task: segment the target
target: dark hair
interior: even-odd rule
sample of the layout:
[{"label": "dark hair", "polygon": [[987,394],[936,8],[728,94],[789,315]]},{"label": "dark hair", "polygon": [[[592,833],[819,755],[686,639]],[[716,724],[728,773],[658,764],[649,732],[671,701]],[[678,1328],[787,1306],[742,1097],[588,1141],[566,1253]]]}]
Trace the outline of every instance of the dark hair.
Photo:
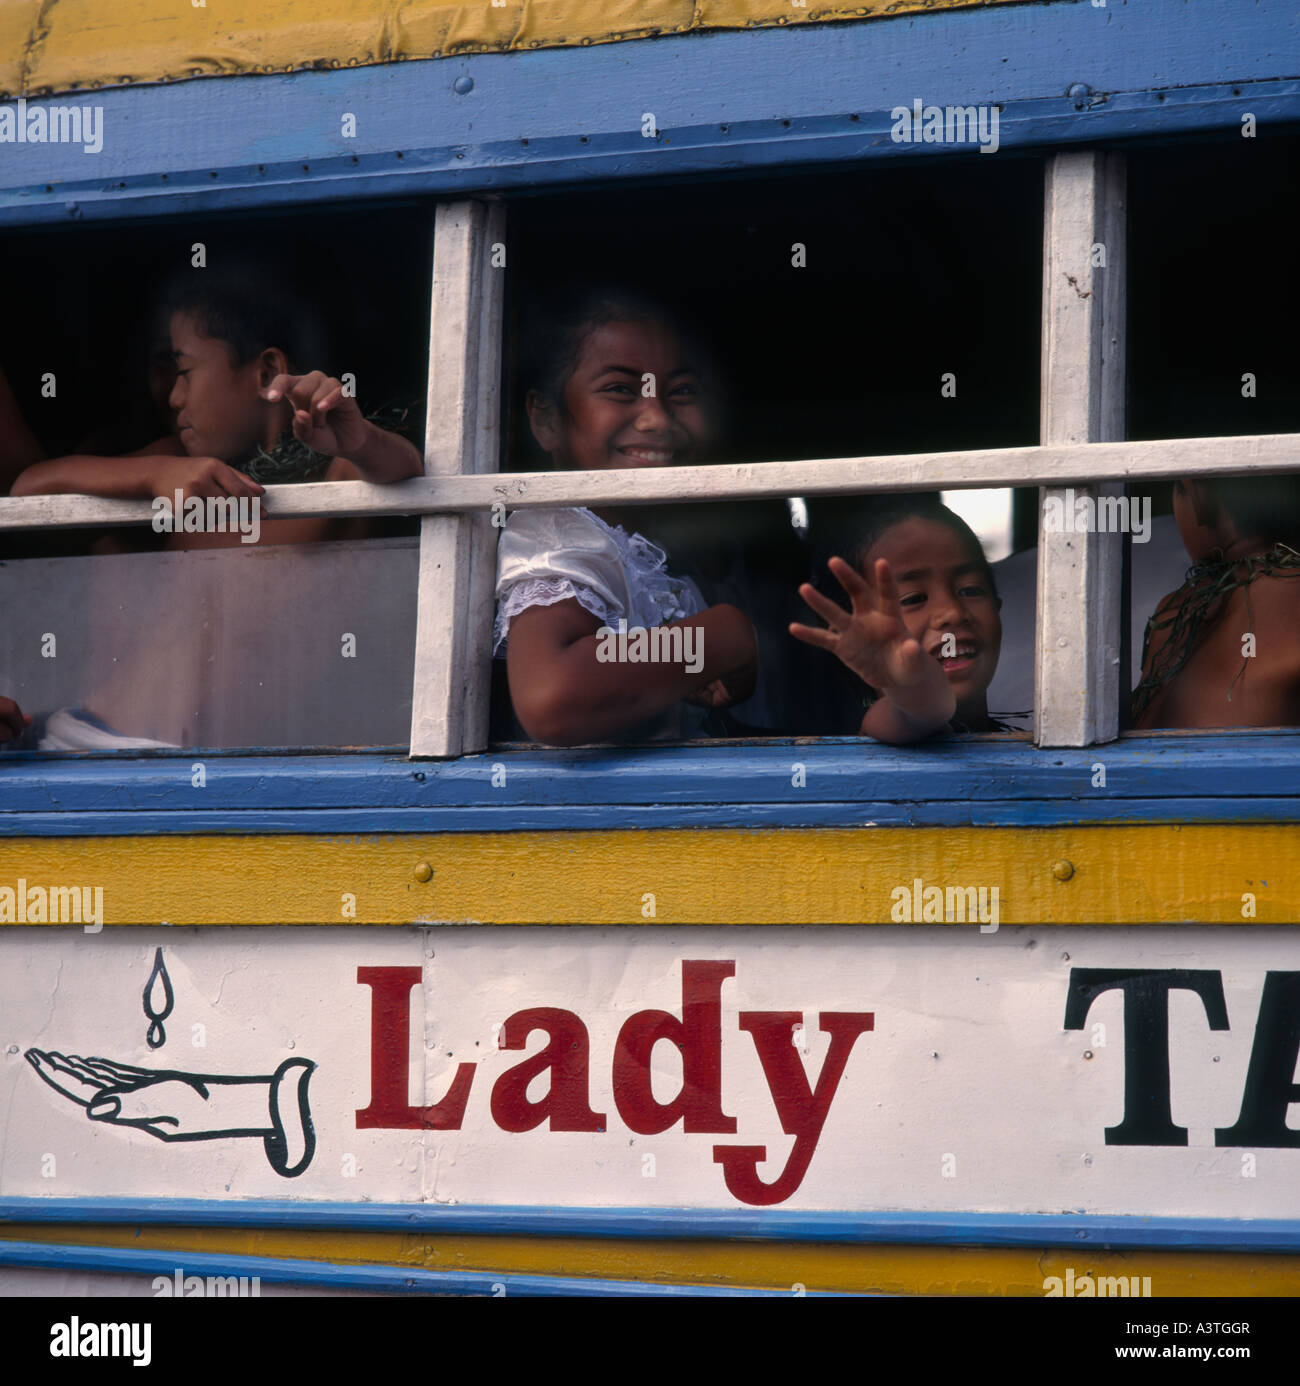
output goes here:
[{"label": "dark hair", "polygon": [[310,296],[298,290],[289,274],[282,268],[245,258],[218,268],[194,268],[178,274],[166,286],[162,300],[168,317],[179,312],[192,316],[201,335],[224,342],[235,367],[247,364],[268,348],[276,347],[283,351],[293,368],[299,370],[325,368],[327,343],[323,321]]},{"label": "dark hair", "polygon": [[1300,549],[1300,476],[1293,474],[1267,476],[1203,478],[1202,484],[1224,509],[1242,537],[1262,537]]},{"label": "dark hair", "polygon": [[998,597],[995,579],[978,537],[962,517],[943,504],[936,493],[919,493],[885,498],[863,512],[845,557],[860,572],[869,552],[888,530],[909,519],[920,518],[944,525],[959,537],[978,561],[993,597]]},{"label": "dark hair", "polygon": [[[529,315],[530,323],[522,343],[520,367],[523,390],[533,389],[550,401],[558,400],[589,336],[597,329],[611,323],[659,323],[671,329],[691,347],[693,354],[700,354],[699,340],[678,309],[625,286],[601,285],[590,288],[576,300],[536,304]],[[710,365],[701,354],[697,367],[707,374]]]}]

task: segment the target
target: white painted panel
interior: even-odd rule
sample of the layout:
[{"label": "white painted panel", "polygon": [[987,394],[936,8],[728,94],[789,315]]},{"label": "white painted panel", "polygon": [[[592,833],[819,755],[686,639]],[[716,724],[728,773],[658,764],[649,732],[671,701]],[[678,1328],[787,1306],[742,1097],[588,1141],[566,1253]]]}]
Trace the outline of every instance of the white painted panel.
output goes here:
[{"label": "white painted panel", "polygon": [[[1277,1140],[1216,1147],[1215,1132],[1237,1122],[1252,1058],[1287,1049],[1281,1027],[1256,1024],[1267,975],[1300,972],[1300,939],[1267,928],[978,928],[897,926],[878,928],[541,928],[108,930],[94,937],[15,927],[0,931],[3,1032],[0,1036],[0,1107],[5,1123],[0,1193],[7,1196],[247,1197],[625,1207],[738,1207],[757,1200],[728,1186],[714,1148],[765,1147],[755,1174],[771,1185],[800,1145],[811,1153],[806,1173],[780,1202],[785,1208],[954,1210],[1295,1218],[1300,1215],[1300,1151]],[[274,1173],[259,1135],[174,1144],[88,1112],[39,1077],[24,1052],[36,1049],[182,1073],[258,1078],[292,1057],[314,1060],[309,1105],[318,1143],[312,1163],[293,1179]],[[1229,1028],[1214,1030],[1200,997],[1175,989],[1168,1004],[1170,1114],[1189,1144],[1108,1144],[1106,1131],[1125,1117],[1127,1028],[1119,990],[1098,996],[1078,1029],[1064,1028],[1072,974],[1096,968],[1203,971],[1215,997],[1220,986]],[[649,1133],[628,1104],[645,1079],[634,1063],[614,1091],[614,1050],[638,1025],[683,1015],[683,973],[711,963],[735,970],[703,990],[693,1061],[717,1060],[722,1116]],[[550,1038],[539,1028],[519,1051],[495,1047],[510,1016],[538,1007],[569,1028],[558,1048],[575,1066],[568,1112],[593,1112],[592,1129],[520,1129],[509,1076]],[[463,1064],[463,1110],[443,1113],[444,1130],[411,1131],[389,1113],[378,1128],[358,1129],[358,1111],[374,1108],[371,995],[357,968],[415,968],[408,1032],[380,1026],[379,1064],[391,1053],[401,1109],[443,1102]],[[822,1128],[795,1135],[832,1043],[820,1027],[830,1013],[871,1014],[873,1027],[854,1038]],[[142,994],[160,943],[175,994],[162,1049],[148,1049]],[[681,1087],[681,1052],[661,1039],[650,1062],[653,1096],[668,1105]],[[148,1076],[130,1101],[176,1102],[176,1091]],[[548,1068],[527,1087],[527,1102],[544,1102],[556,1075]],[[778,1037],[764,1062],[746,1020]],[[204,1105],[189,1101],[178,1118],[201,1129]],[[806,1020],[807,1055],[798,1054],[795,1020]],[[1289,1083],[1297,1055],[1277,1055]],[[194,1025],[205,1025],[206,1046],[194,1047]],[[1289,1129],[1300,1128],[1300,1104],[1290,1106]]]},{"label": "white painted panel", "polygon": [[[345,947],[331,929],[257,930],[210,927],[199,929],[64,930],[6,929],[0,932],[0,1111],[6,1114],[0,1170],[0,1196],[241,1197],[306,1196],[339,1200],[417,1200],[420,1186],[420,1132],[358,1132],[351,1110],[369,1084],[369,994],[355,982],[357,965],[418,964],[419,939],[401,930],[349,934]],[[158,1124],[161,1134],[193,1136],[251,1112],[269,1130],[270,1076],[294,1059],[314,1063],[305,1091],[317,1148],[304,1174],[286,1178],[274,1170],[264,1135],[174,1140],[101,1118],[42,1080],[26,1055],[36,1049],[53,1077],[71,1056],[189,1077],[140,1078],[143,1090],[122,1098],[121,1119],[157,1115],[180,1124]],[[143,998],[160,947],[175,1005],[163,1022],[164,1044],[151,1050]],[[417,989],[408,1051],[415,1084],[423,1068],[422,1013]],[[246,1081],[211,1087],[211,1102],[191,1092],[195,1074]],[[101,1080],[79,1082],[64,1080],[79,1099],[96,1099]],[[286,1101],[284,1118],[292,1129],[296,1114]],[[300,1122],[289,1138],[301,1143],[304,1133]]]}]

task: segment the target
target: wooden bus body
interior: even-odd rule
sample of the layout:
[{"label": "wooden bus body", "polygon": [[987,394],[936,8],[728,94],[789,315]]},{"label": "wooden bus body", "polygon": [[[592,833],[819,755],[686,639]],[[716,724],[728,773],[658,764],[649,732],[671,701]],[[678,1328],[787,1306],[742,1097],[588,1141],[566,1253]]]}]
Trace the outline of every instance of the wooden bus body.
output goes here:
[{"label": "wooden bus body", "polygon": [[[418,515],[419,537],[326,552],[15,559],[3,565],[11,695],[45,713],[97,678],[124,726],[144,706],[172,749],[0,755],[0,1280],[10,1292],[210,1293],[213,1284],[478,1294],[1294,1294],[1300,1285],[1300,1131],[1295,1068],[1300,1040],[1300,741],[1293,730],[1139,735],[1121,729],[1123,535],[1040,531],[1024,628],[1034,630],[1033,736],[956,737],[902,750],[845,736],[562,750],[488,743],[495,509],[1017,486],[1102,499],[1133,483],[1294,466],[1294,430],[1132,440],[1125,427],[1128,155],[1177,141],[1251,139],[1300,125],[1300,18],[1283,0],[860,5],[744,0],[635,5],[418,3],[380,15],[352,5],[0,4],[0,109],[0,246],[39,231],[74,255],[97,236],[172,233],[188,249],[244,215],[359,212],[378,226],[397,204],[432,222],[432,263],[408,267],[430,304],[426,477],[386,489],[354,481],[272,489],[277,515]],[[533,197],[604,197],[614,235],[620,200],[640,188],[759,188],[779,176],[993,166],[1001,152],[1042,176],[1040,436],[1013,445],[739,462],[622,474],[505,471],[500,399],[509,338],[501,255]],[[2,533],[148,524],[149,504],[62,496],[0,499]],[[207,701],[193,651],[240,669]],[[360,667],[338,657],[352,631],[384,652]],[[949,111],[969,108],[976,137],[954,147]],[[113,650],[92,648],[117,611]]]}]

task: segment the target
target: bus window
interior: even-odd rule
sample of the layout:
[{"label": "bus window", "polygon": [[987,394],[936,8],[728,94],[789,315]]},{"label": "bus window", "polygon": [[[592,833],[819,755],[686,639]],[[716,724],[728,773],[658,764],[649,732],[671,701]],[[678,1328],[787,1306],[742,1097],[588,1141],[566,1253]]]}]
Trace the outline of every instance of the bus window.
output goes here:
[{"label": "bus window", "polygon": [[[1132,438],[1202,437],[1293,433],[1300,429],[1300,397],[1295,378],[1294,330],[1300,299],[1289,265],[1300,202],[1300,137],[1234,137],[1137,151],[1130,155],[1129,418]],[[1133,593],[1132,725],[1137,729],[1300,726],[1300,472],[1130,484],[1126,501]],[[1141,656],[1149,620],[1152,624],[1146,667]]]},{"label": "bus window", "polygon": [[[512,206],[504,470],[720,462],[749,463],[1030,444],[1037,442],[1042,178],[1038,160],[1000,160],[996,169],[932,163],[919,167],[620,190],[616,218],[605,193],[530,198]],[[705,601],[740,605],[753,617],[762,669],[755,692],[699,717],[676,708],[675,735],[853,735],[862,721],[864,689],[831,658],[790,638],[788,625],[814,619],[797,594],[804,581],[840,593],[825,567],[829,555],[855,542],[844,516],[865,516],[894,497],[847,503],[844,497],[647,507],[641,524],[635,507],[618,515],[697,579]],[[650,301],[642,311],[684,325],[704,371],[712,415],[707,445],[682,454],[667,433],[639,452],[621,435],[605,439],[625,460],[541,442],[530,394],[574,365],[575,316],[589,297],[603,322],[638,311],[618,299]],[[989,494],[981,527],[996,560],[1007,556],[1011,539],[1009,491]],[[494,724],[499,741],[525,735],[498,666]],[[593,388],[622,391],[632,403],[659,387],[652,370],[637,368],[634,379]],[[1016,576],[1033,586],[1032,562]],[[1032,662],[1032,609],[1025,658]],[[1028,700],[1005,712],[1029,714]]]},{"label": "bus window", "polygon": [[[25,331],[6,345],[1,363],[22,417],[46,456],[11,479],[15,496],[67,491],[112,495],[129,469],[175,477],[154,501],[153,524],[93,529],[6,529],[0,539],[11,619],[1,635],[11,695],[36,719],[25,742],[44,750],[184,748],[404,746],[410,733],[418,521],[404,517],[280,519],[252,487],[230,492],[231,476],[266,487],[355,475],[386,481],[420,472],[426,379],[431,209],[393,208],[382,215],[326,212],[6,238],[7,297]],[[310,448],[290,429],[243,449],[242,421],[273,409],[244,378],[265,368],[260,336],[275,331],[303,358],[284,369],[334,378],[383,454],[374,473],[343,464],[337,441]],[[281,316],[264,309],[276,294]]]},{"label": "bus window", "polygon": [[22,745],[48,751],[122,751],[181,749],[402,747],[410,724],[418,547],[413,538],[171,552],[17,560],[4,565],[8,617],[0,630],[0,658],[10,695],[35,719]]}]

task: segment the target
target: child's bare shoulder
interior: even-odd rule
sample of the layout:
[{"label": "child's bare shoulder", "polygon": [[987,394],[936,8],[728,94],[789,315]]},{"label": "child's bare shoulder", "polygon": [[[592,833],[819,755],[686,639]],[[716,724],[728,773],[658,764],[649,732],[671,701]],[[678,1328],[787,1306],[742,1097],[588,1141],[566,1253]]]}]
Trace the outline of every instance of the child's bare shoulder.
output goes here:
[{"label": "child's bare shoulder", "polygon": [[1168,593],[1158,601],[1152,614],[1151,619],[1158,622],[1169,616],[1175,615],[1180,608],[1184,605],[1190,593],[1185,586]]},{"label": "child's bare shoulder", "polygon": [[1268,646],[1271,660],[1282,666],[1293,667],[1300,673],[1300,567],[1285,575],[1269,574],[1260,576],[1246,589],[1242,599],[1243,610],[1241,616],[1243,630],[1251,626],[1258,647]]},{"label": "child's bare shoulder", "polygon": [[1190,594],[1189,588],[1183,586],[1168,593],[1158,601],[1150,618],[1153,625],[1149,639],[1148,658],[1153,655],[1163,646],[1170,636],[1169,623],[1185,603]]},{"label": "child's bare shoulder", "polygon": [[1300,564],[1294,568],[1281,572],[1264,573],[1251,586],[1252,599],[1257,591],[1269,608],[1293,614],[1300,608]]}]

